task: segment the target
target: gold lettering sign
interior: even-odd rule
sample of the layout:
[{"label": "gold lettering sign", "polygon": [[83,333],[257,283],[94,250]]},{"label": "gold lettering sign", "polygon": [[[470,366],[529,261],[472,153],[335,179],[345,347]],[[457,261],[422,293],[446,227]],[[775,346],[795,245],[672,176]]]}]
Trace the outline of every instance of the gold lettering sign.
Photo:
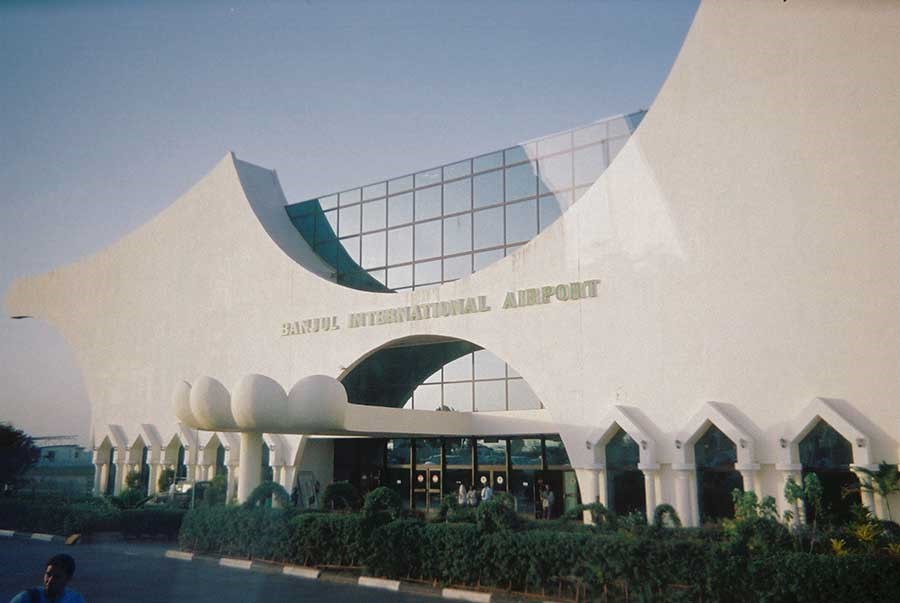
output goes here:
[{"label": "gold lettering sign", "polygon": [[[489,313],[492,309],[485,296],[470,297],[369,311],[348,313],[347,328],[351,329],[424,320],[431,320],[467,314]],[[564,302],[598,297],[599,278],[584,281],[580,281],[509,291],[505,295],[501,309],[506,310],[530,306],[548,304],[555,301]],[[339,331],[341,327],[338,317],[333,315],[281,323],[281,336],[290,336]]]}]

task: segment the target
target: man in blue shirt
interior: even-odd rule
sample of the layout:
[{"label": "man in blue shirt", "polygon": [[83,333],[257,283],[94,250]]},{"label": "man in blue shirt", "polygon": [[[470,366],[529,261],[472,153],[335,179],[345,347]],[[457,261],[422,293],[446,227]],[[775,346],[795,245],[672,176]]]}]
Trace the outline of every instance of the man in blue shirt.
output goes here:
[{"label": "man in blue shirt", "polygon": [[67,554],[59,554],[48,560],[43,579],[43,588],[39,587],[23,591],[13,598],[9,603],[85,603],[83,597],[75,591],[67,588],[68,583],[74,574],[75,568],[75,560]]}]

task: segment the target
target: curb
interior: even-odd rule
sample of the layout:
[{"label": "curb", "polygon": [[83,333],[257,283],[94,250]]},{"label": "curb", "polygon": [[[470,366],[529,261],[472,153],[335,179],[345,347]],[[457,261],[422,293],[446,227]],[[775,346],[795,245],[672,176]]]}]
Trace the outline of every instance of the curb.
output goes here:
[{"label": "curb", "polygon": [[396,580],[387,579],[364,576],[360,576],[358,580],[358,585],[365,587],[382,589],[397,592],[400,590],[400,581]]},{"label": "curb", "polygon": [[441,596],[446,599],[468,601],[478,603],[490,603],[492,597],[491,593],[487,593],[453,588],[443,588],[441,592]]},{"label": "curb", "polygon": [[65,537],[57,535],[42,533],[29,533],[3,529],[4,530],[0,530],[0,537],[7,538],[25,539],[51,543],[65,543]]},{"label": "curb", "polygon": [[288,564],[280,566],[267,563],[256,563],[251,560],[223,557],[217,559],[205,556],[197,557],[194,553],[171,549],[164,552],[164,557],[185,561],[202,560],[212,562],[222,567],[252,571],[265,571],[303,579],[335,581],[367,588],[379,589],[394,592],[407,592],[411,587],[415,590],[422,590],[421,594],[428,594],[450,600],[478,603],[488,603],[508,599],[502,596],[494,597],[495,593],[454,588],[417,589],[402,581],[361,575],[357,578],[343,577],[337,573],[328,573],[316,568]]},{"label": "curb", "polygon": [[7,530],[3,529],[5,530],[0,530],[0,537],[12,538],[15,537],[15,531],[11,530]]}]

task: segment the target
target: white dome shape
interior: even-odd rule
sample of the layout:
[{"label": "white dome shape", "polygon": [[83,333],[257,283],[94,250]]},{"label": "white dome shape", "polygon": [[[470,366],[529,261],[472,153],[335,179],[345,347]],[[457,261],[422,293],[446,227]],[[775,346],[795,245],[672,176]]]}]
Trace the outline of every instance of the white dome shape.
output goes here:
[{"label": "white dome shape", "polygon": [[199,425],[191,410],[190,404],[191,384],[185,381],[180,381],[174,388],[171,400],[174,413],[179,421],[191,427],[198,427]]},{"label": "white dome shape", "polygon": [[285,416],[287,409],[287,395],[281,385],[269,377],[257,374],[250,374],[243,377],[233,388],[232,410],[234,418],[239,429],[243,430],[267,432],[284,432],[290,430],[290,423],[285,421]]},{"label": "white dome shape", "polygon": [[324,433],[343,430],[348,403],[347,393],[343,385],[333,378],[325,375],[312,375],[299,380],[292,388],[289,395],[289,402],[286,416],[291,426],[300,426],[303,433],[319,432]]},{"label": "white dome shape", "polygon": [[231,407],[231,397],[228,391],[221,382],[211,377],[204,376],[197,379],[193,385],[190,396],[190,408],[200,427],[204,429],[219,430],[234,430],[236,426]]}]

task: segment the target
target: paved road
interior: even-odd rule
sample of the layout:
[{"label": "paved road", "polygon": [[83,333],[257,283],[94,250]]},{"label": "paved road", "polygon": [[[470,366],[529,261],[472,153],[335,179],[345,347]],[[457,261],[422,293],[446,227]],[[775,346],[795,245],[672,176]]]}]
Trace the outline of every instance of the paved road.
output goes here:
[{"label": "paved road", "polygon": [[164,551],[169,547],[157,544],[136,544],[122,543],[67,546],[26,540],[2,538],[0,542],[0,603],[6,603],[17,593],[27,587],[39,585],[46,559],[59,552],[66,552],[76,558],[77,570],[71,585],[85,596],[87,603],[158,602],[187,601],[194,603],[222,603],[314,601],[360,601],[382,603],[433,603],[442,600],[431,596],[391,592],[345,584],[301,579],[275,574],[219,567],[213,563],[197,560],[190,562],[164,558]]}]

